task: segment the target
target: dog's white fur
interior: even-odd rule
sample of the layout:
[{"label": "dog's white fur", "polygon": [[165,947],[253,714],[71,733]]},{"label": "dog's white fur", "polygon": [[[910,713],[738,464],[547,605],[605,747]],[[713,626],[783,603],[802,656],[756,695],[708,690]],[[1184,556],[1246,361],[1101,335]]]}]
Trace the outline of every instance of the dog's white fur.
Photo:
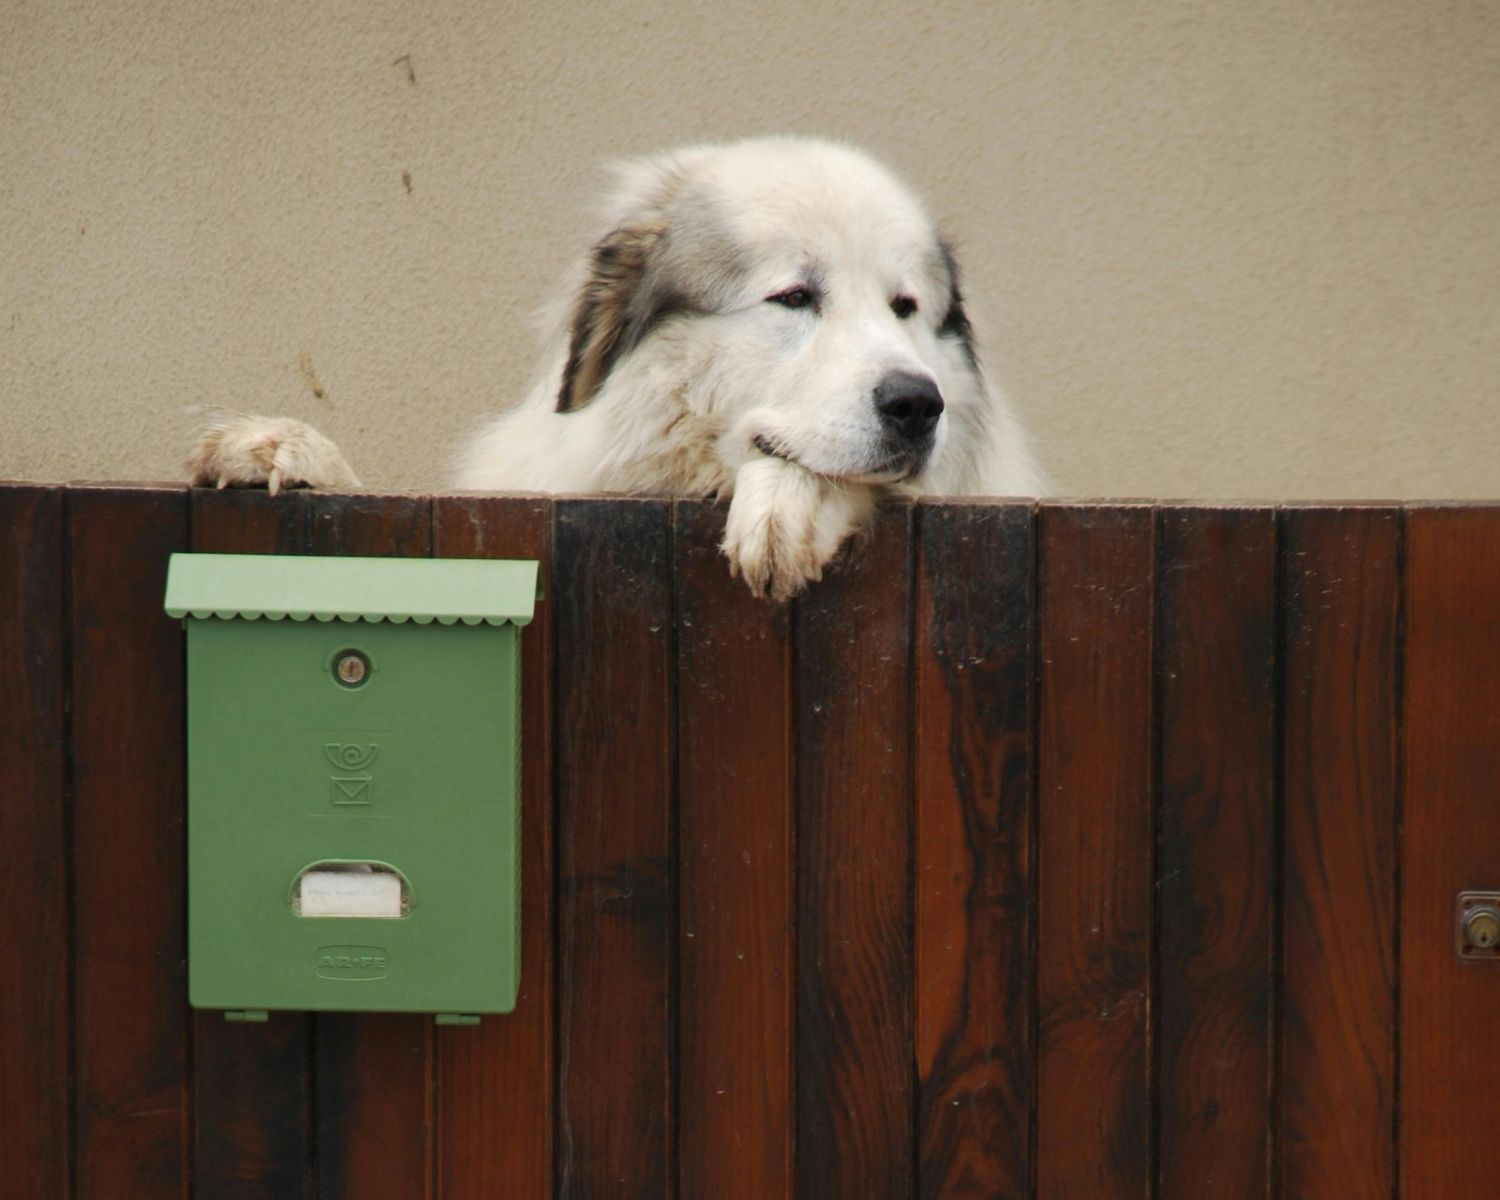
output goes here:
[{"label": "dog's white fur", "polygon": [[[461,489],[664,493],[730,498],[723,552],[755,591],[784,599],[815,578],[868,517],[879,492],[1036,496],[1044,484],[1019,424],[977,368],[951,255],[921,204],[884,168],[852,148],[813,139],[771,138],[691,148],[623,165],[595,249],[582,261],[549,322],[544,371],[524,401],[480,430],[459,454],[454,482]],[[188,465],[195,483],[358,486],[353,473],[331,442],[298,421],[236,416],[211,428]],[[934,428],[912,445],[895,438],[875,409],[876,388],[896,375],[935,382],[944,406]]]}]

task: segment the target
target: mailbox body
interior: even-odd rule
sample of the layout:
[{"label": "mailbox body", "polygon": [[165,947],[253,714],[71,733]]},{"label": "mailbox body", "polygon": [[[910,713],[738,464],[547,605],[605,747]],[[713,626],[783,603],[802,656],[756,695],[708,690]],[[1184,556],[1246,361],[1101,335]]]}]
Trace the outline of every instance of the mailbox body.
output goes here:
[{"label": "mailbox body", "polygon": [[[413,560],[321,560],[337,575],[340,563],[362,562],[368,594],[357,612],[252,617],[229,606],[187,612],[189,999],[197,1007],[255,1011],[272,1009],[410,1011],[460,1015],[510,1011],[516,1000],[519,969],[519,629],[509,621],[465,623],[380,610],[380,564]],[[324,880],[348,878],[357,891],[376,874],[400,877],[400,916],[308,916],[301,912],[302,878],[315,867]],[[337,666],[352,654],[368,665],[356,686],[341,681]]]}]

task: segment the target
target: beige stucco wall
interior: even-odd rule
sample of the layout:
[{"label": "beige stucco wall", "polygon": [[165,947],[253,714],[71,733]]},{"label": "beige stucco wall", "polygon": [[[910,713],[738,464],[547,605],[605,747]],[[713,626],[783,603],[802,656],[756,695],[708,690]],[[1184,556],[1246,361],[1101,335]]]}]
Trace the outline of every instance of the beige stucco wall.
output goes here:
[{"label": "beige stucco wall", "polygon": [[1061,489],[1076,494],[1332,498],[1500,495],[1500,5],[1493,0],[1151,0],[870,1],[542,5],[356,0],[0,0],[0,477],[175,478],[189,438],[183,405],[205,401],[305,417],[333,435],[372,486],[440,485],[453,438],[493,405],[519,392],[533,364],[526,320],[582,236],[602,157],[767,130],[848,137],[886,158],[926,193],[962,249],[986,362],[1012,393]]}]

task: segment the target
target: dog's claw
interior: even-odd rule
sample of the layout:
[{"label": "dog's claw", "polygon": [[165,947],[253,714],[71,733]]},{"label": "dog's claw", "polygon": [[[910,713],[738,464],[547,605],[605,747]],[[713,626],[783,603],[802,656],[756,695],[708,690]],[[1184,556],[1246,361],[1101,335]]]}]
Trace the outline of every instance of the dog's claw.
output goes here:
[{"label": "dog's claw", "polygon": [[359,487],[359,482],[335,444],[308,424],[286,418],[265,417],[215,410],[186,467],[191,484],[222,489],[231,486],[264,486],[273,497],[288,487],[303,485],[311,487]]}]

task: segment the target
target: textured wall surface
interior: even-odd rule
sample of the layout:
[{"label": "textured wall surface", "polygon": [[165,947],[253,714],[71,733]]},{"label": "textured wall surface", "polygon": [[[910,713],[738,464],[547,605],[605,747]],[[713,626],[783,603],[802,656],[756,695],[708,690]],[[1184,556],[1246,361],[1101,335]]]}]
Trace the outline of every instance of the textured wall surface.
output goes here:
[{"label": "textured wall surface", "polygon": [[1500,8],[1491,0],[1278,0],[1247,6],[1171,0],[1136,7],[1099,0],[712,4],[703,0],[547,5],[349,1],[188,4],[163,0],[0,0],[0,477],[177,478],[193,423],[182,407],[207,402],[305,417],[333,435],[372,486],[439,486],[454,441],[488,410],[521,392],[534,365],[529,318],[585,235],[601,159],[701,139],[783,130],[847,137],[885,158],[925,193],[961,249],[986,363],[1015,398],[1059,487],[1068,494],[1304,498],[1500,496]]}]

